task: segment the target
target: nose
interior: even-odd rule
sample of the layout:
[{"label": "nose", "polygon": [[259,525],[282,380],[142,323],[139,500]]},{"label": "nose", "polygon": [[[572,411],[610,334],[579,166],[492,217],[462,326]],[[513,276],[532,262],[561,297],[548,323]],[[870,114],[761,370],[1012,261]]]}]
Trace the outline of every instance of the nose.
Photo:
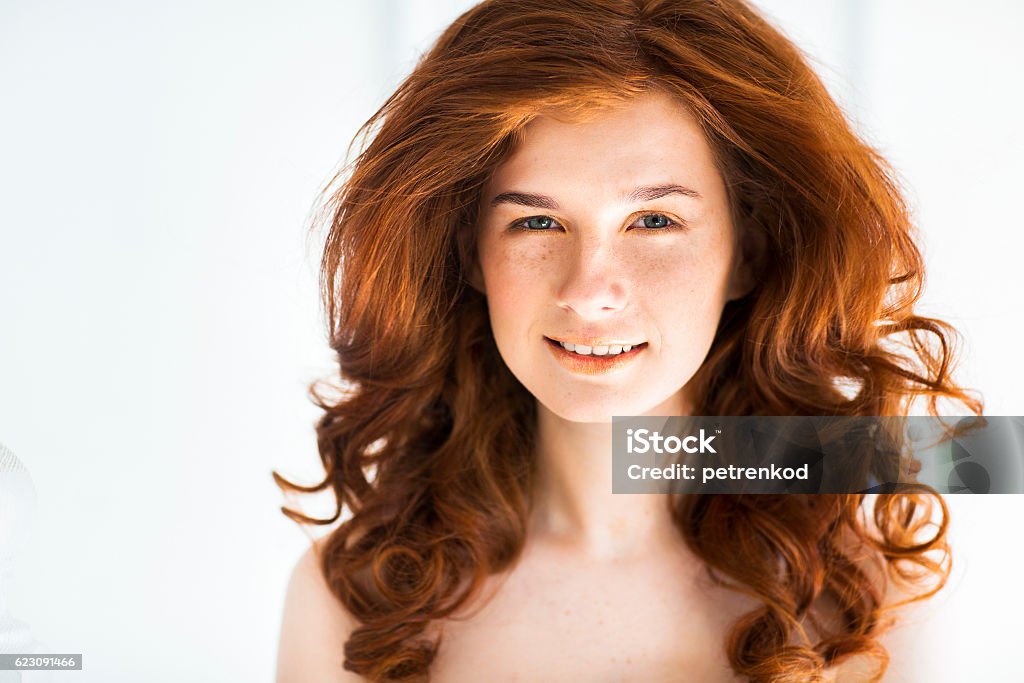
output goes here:
[{"label": "nose", "polygon": [[556,293],[557,303],[561,308],[572,311],[584,319],[597,319],[622,310],[627,303],[629,291],[628,282],[620,255],[616,255],[614,246],[609,240],[581,238],[573,243]]}]

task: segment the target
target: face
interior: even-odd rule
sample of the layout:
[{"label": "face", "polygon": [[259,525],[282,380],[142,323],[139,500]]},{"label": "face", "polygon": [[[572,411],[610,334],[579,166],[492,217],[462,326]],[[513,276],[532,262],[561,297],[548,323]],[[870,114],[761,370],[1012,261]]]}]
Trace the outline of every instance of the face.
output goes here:
[{"label": "face", "polygon": [[700,127],[687,109],[665,94],[651,92],[580,123],[542,116],[527,125],[523,142],[495,172],[483,193],[478,240],[481,287],[488,300],[491,327],[500,353],[512,373],[549,410],[565,419],[580,422],[610,422],[613,415],[687,415],[686,386],[708,353],[725,303],[745,293],[749,279],[740,261],[737,235],[731,221],[725,186]]}]

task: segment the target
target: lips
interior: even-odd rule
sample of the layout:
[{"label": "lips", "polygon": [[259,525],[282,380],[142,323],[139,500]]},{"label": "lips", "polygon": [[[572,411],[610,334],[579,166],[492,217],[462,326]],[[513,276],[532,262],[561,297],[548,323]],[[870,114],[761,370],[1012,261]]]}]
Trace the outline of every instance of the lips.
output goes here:
[{"label": "lips", "polygon": [[632,346],[631,350],[612,355],[584,355],[565,349],[559,341],[545,337],[546,344],[559,363],[565,368],[573,373],[589,375],[607,374],[628,366],[641,354],[645,351],[648,345],[645,341]]}]

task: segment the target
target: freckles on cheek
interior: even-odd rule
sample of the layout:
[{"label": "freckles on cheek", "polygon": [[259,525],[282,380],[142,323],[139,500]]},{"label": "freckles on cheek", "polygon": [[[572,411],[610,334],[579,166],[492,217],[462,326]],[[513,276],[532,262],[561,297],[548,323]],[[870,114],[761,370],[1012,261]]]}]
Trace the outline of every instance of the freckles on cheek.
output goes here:
[{"label": "freckles on cheek", "polygon": [[514,243],[502,245],[490,252],[484,266],[488,298],[492,312],[503,311],[508,313],[523,312],[529,301],[536,301],[539,289],[544,287],[553,259],[549,249],[540,248],[536,245],[522,246]]},{"label": "freckles on cheek", "polygon": [[663,253],[636,256],[636,267],[633,271],[633,289],[636,295],[646,305],[665,312],[670,318],[700,326],[706,325],[703,321],[717,318],[720,312],[720,301],[727,277],[726,266],[720,258],[710,257],[699,249],[681,249]]},{"label": "freckles on cheek", "polygon": [[637,255],[634,259],[634,278],[641,291],[652,293],[665,294],[671,293],[678,294],[692,290],[702,276],[698,264],[684,254],[676,252],[644,255]]},{"label": "freckles on cheek", "polygon": [[498,253],[497,262],[493,264],[495,273],[500,273],[499,277],[512,288],[524,288],[537,285],[549,271],[553,260],[550,249],[545,248],[534,245],[510,245]]}]

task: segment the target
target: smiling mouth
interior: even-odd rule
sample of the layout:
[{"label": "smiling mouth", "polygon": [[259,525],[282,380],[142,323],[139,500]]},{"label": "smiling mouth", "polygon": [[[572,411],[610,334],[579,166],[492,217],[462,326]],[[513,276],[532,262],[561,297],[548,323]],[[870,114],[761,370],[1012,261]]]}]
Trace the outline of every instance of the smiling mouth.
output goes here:
[{"label": "smiling mouth", "polygon": [[578,356],[587,357],[614,357],[620,355],[629,353],[635,349],[641,349],[647,346],[647,342],[642,342],[638,344],[613,344],[589,346],[580,344],[574,344],[567,342],[563,342],[545,337],[545,340],[550,344]]},{"label": "smiling mouth", "polygon": [[[590,347],[585,346],[579,347],[545,337],[545,341],[557,360],[566,368],[574,373],[585,374],[603,374],[623,367],[628,364],[647,348],[648,344],[646,341],[636,345],[614,345]],[[571,351],[568,347],[574,347]]]}]

